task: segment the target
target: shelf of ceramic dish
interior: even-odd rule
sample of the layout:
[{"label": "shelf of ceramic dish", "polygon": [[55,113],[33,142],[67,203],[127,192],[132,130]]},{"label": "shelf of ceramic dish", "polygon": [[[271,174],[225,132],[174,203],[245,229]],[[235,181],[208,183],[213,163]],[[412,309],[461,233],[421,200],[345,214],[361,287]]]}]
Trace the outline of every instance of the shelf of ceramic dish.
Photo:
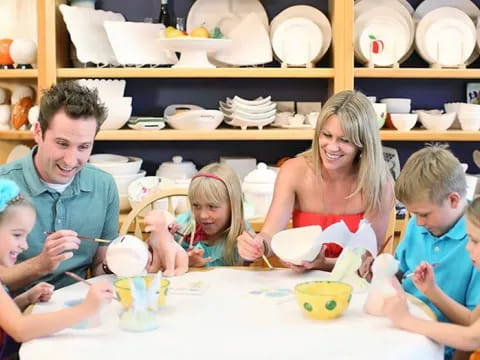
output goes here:
[{"label": "shelf of ceramic dish", "polygon": [[[235,129],[217,129],[213,131],[188,131],[168,129],[163,129],[158,131],[116,130],[100,131],[96,138],[97,140],[110,141],[176,141],[187,140],[187,141],[206,140],[311,140],[315,131],[308,129],[269,129],[257,130],[251,129],[247,130]],[[395,130],[383,130],[380,132],[382,140],[387,141],[480,141],[480,131],[469,131],[457,130],[439,131],[417,130],[402,132]],[[33,136],[32,131],[0,131],[0,140],[32,140]]]},{"label": "shelf of ceramic dish", "polygon": [[204,69],[187,69],[157,68],[61,68],[56,71],[59,78],[333,78],[335,71],[331,68],[290,68],[286,69],[282,68],[226,68]]},{"label": "shelf of ceramic dish", "polygon": [[8,69],[6,70],[0,70],[0,79],[4,79],[11,78],[15,79],[20,78],[36,78],[38,75],[38,70],[36,69]]},{"label": "shelf of ceramic dish", "polygon": [[373,68],[375,69],[360,67],[356,67],[354,70],[354,76],[358,78],[416,78],[457,79],[476,79],[480,78],[480,69],[444,69],[422,68],[401,68],[397,69],[389,68]]}]

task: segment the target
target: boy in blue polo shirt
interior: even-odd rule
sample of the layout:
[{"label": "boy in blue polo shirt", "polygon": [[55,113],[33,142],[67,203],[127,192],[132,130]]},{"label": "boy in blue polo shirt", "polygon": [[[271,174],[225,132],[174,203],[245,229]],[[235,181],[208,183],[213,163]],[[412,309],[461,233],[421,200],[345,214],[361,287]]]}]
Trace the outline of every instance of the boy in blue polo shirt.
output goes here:
[{"label": "boy in blue polo shirt", "polygon": [[[409,222],[403,239],[397,248],[395,256],[400,262],[400,271],[405,274],[413,273],[422,260],[431,264],[437,263],[435,270],[435,276],[438,286],[451,298],[470,309],[474,308],[480,301],[480,275],[473,265],[465,248],[468,240],[466,229],[466,222],[463,215],[467,204],[465,197],[466,193],[466,182],[464,172],[458,159],[449,151],[438,146],[430,146],[416,152],[409,158],[404,166],[396,183],[395,190],[397,199],[405,204],[408,211],[413,215]],[[450,322],[415,285],[411,277],[406,277],[402,284],[405,291],[424,301],[435,313],[439,321]],[[453,349],[446,349],[446,359],[450,359],[453,354]]]}]

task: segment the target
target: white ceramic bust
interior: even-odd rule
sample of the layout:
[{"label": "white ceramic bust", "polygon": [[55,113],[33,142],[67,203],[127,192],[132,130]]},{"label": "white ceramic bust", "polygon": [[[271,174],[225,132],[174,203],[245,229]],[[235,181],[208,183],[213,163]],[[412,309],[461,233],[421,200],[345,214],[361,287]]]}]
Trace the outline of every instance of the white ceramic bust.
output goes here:
[{"label": "white ceramic bust", "polygon": [[379,316],[383,316],[382,307],[386,297],[394,296],[397,292],[397,288],[401,287],[395,276],[399,268],[399,262],[391,254],[380,254],[373,263],[372,268],[373,276],[368,295],[364,307],[364,311],[369,314]]}]

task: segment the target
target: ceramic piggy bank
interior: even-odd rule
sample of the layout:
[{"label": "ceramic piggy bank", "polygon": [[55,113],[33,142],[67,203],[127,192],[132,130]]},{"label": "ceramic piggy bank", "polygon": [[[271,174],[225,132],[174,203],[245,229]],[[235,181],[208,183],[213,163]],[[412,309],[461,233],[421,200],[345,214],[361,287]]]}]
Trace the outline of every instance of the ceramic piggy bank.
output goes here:
[{"label": "ceramic piggy bank", "polygon": [[382,308],[385,298],[393,296],[397,293],[397,289],[402,288],[395,276],[399,268],[399,262],[391,254],[381,254],[374,260],[372,267],[373,276],[366,302],[364,306],[364,311],[369,314],[379,316],[383,316]]},{"label": "ceramic piggy bank", "polygon": [[131,235],[121,235],[110,243],[107,249],[106,257],[107,265],[113,273],[120,277],[131,277],[140,275],[144,273],[149,257],[147,245],[140,239]]}]

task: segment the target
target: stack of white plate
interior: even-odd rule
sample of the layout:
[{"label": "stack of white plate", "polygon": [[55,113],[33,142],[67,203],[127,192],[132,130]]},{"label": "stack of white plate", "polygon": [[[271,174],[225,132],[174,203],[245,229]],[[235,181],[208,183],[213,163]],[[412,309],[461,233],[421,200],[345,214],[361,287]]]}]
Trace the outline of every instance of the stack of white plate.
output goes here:
[{"label": "stack of white plate", "polygon": [[272,45],[276,58],[284,64],[294,66],[303,66],[316,63],[324,56],[330,46],[332,35],[331,25],[328,19],[321,11],[314,7],[305,5],[297,5],[288,8],[279,13],[272,21],[270,25],[270,34]]},{"label": "stack of white plate", "polygon": [[272,102],[270,96],[264,98],[260,97],[254,100],[250,100],[244,99],[236,95],[233,99],[227,98],[225,102],[220,101],[220,108],[224,115],[224,121],[229,125],[234,126],[238,126],[245,130],[248,127],[255,127],[261,129],[275,120],[276,110],[276,103]]},{"label": "stack of white plate", "polygon": [[413,19],[411,15],[412,9],[410,5],[402,1],[392,0],[363,0],[355,3],[355,26],[354,45],[355,55],[358,61],[365,64],[370,62],[374,65],[379,66],[390,66],[405,61],[410,55],[413,50],[413,43],[415,31]]},{"label": "stack of white plate", "polygon": [[424,60],[430,64],[437,64],[443,67],[457,67],[463,65],[467,65],[474,61],[478,56],[478,52],[475,51],[477,34],[474,23],[464,10],[459,9],[455,7],[436,7],[428,12],[419,20],[416,32],[416,48],[418,53]]},{"label": "stack of white plate", "polygon": [[78,83],[91,89],[96,89],[100,98],[107,108],[108,112],[107,117],[101,127],[102,130],[115,130],[119,129],[125,125],[129,119],[132,112],[132,97],[124,97],[124,93],[126,84],[125,80],[88,79],[79,79]]}]

